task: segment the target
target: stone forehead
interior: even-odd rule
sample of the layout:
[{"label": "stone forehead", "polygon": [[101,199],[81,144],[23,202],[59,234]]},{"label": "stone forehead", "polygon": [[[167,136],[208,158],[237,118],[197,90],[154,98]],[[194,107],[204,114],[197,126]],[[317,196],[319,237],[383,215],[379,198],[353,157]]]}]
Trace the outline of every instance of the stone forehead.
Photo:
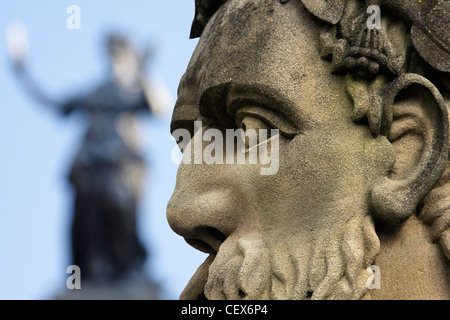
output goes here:
[{"label": "stone forehead", "polygon": [[[205,104],[215,105],[225,99],[214,97],[226,93],[232,88],[246,88],[249,95],[271,97],[276,96],[278,100],[289,101],[282,106],[306,104],[316,95],[306,94],[308,86],[321,87],[326,86],[330,92],[339,92],[344,95],[340,82],[323,83],[318,80],[332,76],[329,63],[320,58],[317,40],[320,29],[309,15],[297,4],[290,4],[291,10],[285,10],[285,7],[270,0],[255,0],[257,1],[231,2],[219,11],[207,27],[199,43],[187,70],[179,86],[178,99],[172,118],[173,130],[198,118],[200,109],[204,104],[200,100],[205,96],[212,97],[213,101]],[[266,3],[266,6],[258,6],[259,3]],[[243,5],[248,9],[242,12]],[[299,19],[292,19],[293,15]]]}]

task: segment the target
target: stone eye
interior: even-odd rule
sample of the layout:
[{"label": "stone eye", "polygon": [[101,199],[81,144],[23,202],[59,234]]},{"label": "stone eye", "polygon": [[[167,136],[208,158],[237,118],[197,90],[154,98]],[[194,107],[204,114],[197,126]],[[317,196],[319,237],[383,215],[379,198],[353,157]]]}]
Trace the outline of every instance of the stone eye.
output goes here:
[{"label": "stone eye", "polygon": [[241,131],[241,138],[244,144],[244,149],[248,150],[254,147],[268,139],[271,135],[271,130],[273,127],[259,117],[251,115],[244,115],[237,123],[238,127]]},{"label": "stone eye", "polygon": [[263,129],[268,130],[272,129],[272,127],[263,120],[259,118],[252,116],[244,116],[238,125],[239,129],[243,129],[241,130],[246,131],[252,129],[256,131]]},{"label": "stone eye", "polygon": [[256,131],[258,135],[261,133],[269,139],[274,133],[274,129],[286,138],[291,139],[299,133],[299,130],[295,124],[287,117],[280,113],[264,107],[257,107],[250,105],[244,107],[240,107],[237,111],[235,118],[236,127],[246,133]]}]

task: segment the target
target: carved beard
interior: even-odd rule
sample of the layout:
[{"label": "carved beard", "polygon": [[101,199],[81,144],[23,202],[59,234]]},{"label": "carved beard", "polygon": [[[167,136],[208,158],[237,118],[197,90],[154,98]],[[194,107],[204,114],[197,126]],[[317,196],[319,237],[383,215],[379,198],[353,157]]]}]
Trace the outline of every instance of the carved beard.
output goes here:
[{"label": "carved beard", "polygon": [[286,236],[282,239],[275,237],[269,233],[254,232],[244,235],[235,234],[229,237],[221,246],[216,256],[210,256],[199,269],[182,294],[181,299],[194,299],[202,295],[201,290],[207,299],[230,299],[235,300],[246,299],[250,300],[265,299],[356,299],[367,298],[368,289],[366,285],[368,277],[366,270],[372,263],[379,249],[379,240],[375,231],[373,220],[369,215],[356,215],[350,219],[327,230],[315,233],[313,241],[306,241],[299,235]]}]

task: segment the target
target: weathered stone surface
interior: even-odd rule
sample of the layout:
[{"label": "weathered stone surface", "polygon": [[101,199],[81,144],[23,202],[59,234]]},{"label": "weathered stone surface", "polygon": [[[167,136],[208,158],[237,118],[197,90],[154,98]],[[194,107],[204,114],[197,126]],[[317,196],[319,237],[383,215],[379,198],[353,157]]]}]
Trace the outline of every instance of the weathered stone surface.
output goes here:
[{"label": "weathered stone surface", "polygon": [[[450,295],[448,272],[450,199],[448,155],[449,151],[448,74],[443,56],[424,53],[420,44],[414,43],[414,30],[428,27],[432,30],[427,43],[447,52],[446,37],[439,22],[424,19],[423,14],[448,12],[448,2],[432,1],[421,12],[413,1],[331,1],[230,0],[226,1],[196,1],[197,13],[192,35],[201,37],[180,85],[178,100],[174,110],[171,130],[175,136],[179,128],[196,135],[189,141],[179,141],[186,159],[195,157],[195,150],[206,150],[208,143],[201,139],[202,130],[195,131],[194,120],[202,121],[205,129],[219,129],[224,141],[228,129],[256,130],[279,129],[278,172],[263,176],[259,170],[265,164],[190,164],[183,162],[179,168],[176,188],[166,210],[172,228],[194,247],[210,254],[181,294],[183,299],[449,299]],[[369,17],[366,10],[369,5],[381,5],[381,30],[370,30],[365,22]],[[366,268],[376,264],[381,270],[381,289],[368,289]],[[272,138],[258,143],[274,146]]]}]

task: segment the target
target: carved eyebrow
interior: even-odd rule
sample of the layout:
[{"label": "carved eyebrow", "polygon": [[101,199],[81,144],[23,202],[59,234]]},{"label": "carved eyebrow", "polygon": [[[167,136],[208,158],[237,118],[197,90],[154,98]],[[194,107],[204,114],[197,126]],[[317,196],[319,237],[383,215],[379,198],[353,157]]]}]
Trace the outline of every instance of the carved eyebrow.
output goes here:
[{"label": "carved eyebrow", "polygon": [[234,82],[231,82],[207,88],[201,95],[198,103],[200,112],[204,116],[213,118],[219,122],[224,126],[228,128],[236,127],[234,117],[239,107],[248,106],[259,107],[269,109],[274,113],[282,116],[293,124],[297,128],[302,126],[301,122],[303,118],[300,114],[298,106],[284,96],[283,94],[272,88],[261,84],[239,84]]},{"label": "carved eyebrow", "polygon": [[269,87],[261,85],[255,85],[251,84],[249,85],[231,85],[227,98],[227,112],[231,114],[235,113],[236,104],[241,103],[251,103],[267,107],[283,114],[286,116],[294,113],[298,113],[298,109],[294,103],[284,97],[284,95]]},{"label": "carved eyebrow", "polygon": [[232,115],[236,114],[237,109],[244,106],[262,107],[263,108],[268,109],[274,113],[281,116],[291,123],[291,127],[298,128],[303,126],[301,122],[304,117],[301,116],[299,107],[281,93],[276,90],[266,86],[260,85],[232,85],[227,98],[227,113]]}]

